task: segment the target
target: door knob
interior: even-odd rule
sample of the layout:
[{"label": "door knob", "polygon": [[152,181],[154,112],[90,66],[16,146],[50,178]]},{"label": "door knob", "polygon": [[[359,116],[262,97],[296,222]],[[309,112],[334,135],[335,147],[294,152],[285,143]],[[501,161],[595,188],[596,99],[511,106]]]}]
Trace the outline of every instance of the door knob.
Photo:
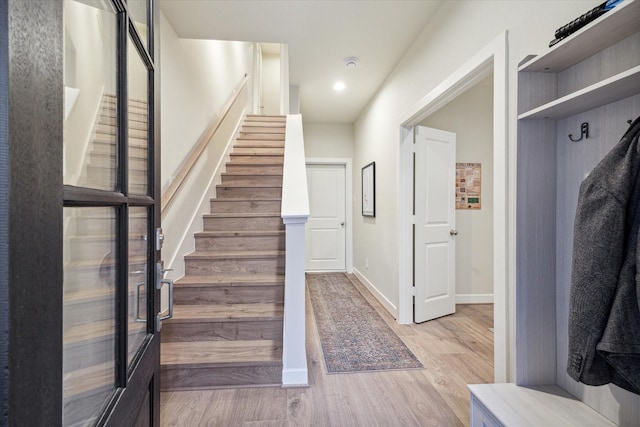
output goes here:
[{"label": "door knob", "polygon": [[450,230],[450,235],[453,236],[457,236],[458,234],[457,230],[453,229]]},{"label": "door knob", "polygon": [[344,227],[345,223],[346,222],[341,222],[341,226]]}]

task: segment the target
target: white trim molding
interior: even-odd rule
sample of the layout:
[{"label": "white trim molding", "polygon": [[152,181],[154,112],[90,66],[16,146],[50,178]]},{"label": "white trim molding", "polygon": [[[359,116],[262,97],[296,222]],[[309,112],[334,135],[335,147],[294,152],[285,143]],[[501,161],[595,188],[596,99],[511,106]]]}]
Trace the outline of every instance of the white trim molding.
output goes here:
[{"label": "white trim molding", "polygon": [[455,294],[455,304],[490,304],[494,302],[494,298],[493,294]]},{"label": "white trim molding", "polygon": [[286,228],[285,292],[284,298],[283,347],[283,359],[282,381],[283,387],[302,387],[308,385],[308,371],[306,355],[305,308],[305,228],[309,215],[309,207],[302,122],[301,115],[288,115],[286,122],[281,217]]},{"label": "white trim molding", "polygon": [[400,202],[398,208],[399,228],[399,285],[398,322],[404,324],[413,323],[413,298],[411,292],[413,269],[413,242],[411,233],[413,198],[413,186],[412,135],[413,127],[430,115],[493,73],[494,90],[493,131],[494,144],[493,148],[494,178],[493,256],[494,286],[494,382],[505,382],[509,380],[509,369],[511,333],[509,329],[509,307],[510,295],[508,278],[511,273],[508,249],[508,244],[511,228],[508,206],[513,203],[509,198],[512,193],[509,184],[509,171],[508,152],[508,77],[507,73],[508,57],[508,34],[505,30],[458,69],[426,95],[403,116],[399,131]]}]

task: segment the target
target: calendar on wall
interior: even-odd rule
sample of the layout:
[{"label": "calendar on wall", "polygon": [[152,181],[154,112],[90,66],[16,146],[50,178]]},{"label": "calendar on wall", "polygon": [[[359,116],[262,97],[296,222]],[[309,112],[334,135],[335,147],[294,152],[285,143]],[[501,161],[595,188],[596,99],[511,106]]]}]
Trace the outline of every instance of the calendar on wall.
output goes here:
[{"label": "calendar on wall", "polygon": [[456,163],[456,209],[477,210],[481,209],[481,163]]}]

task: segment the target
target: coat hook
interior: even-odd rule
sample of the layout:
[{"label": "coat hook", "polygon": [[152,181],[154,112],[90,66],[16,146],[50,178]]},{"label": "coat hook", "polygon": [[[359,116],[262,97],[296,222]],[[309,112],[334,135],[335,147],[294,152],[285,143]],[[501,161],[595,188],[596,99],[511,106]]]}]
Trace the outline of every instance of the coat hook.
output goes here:
[{"label": "coat hook", "polygon": [[581,136],[577,139],[574,139],[571,134],[568,135],[569,139],[574,142],[578,142],[582,140],[584,138],[588,138],[589,136],[589,125],[587,122],[583,122],[580,127]]}]

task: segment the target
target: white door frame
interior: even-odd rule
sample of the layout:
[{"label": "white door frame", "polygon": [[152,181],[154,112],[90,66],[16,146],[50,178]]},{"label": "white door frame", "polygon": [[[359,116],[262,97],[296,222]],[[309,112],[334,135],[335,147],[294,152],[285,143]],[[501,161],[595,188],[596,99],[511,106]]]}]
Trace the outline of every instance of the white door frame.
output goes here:
[{"label": "white door frame", "polygon": [[345,234],[345,267],[347,273],[353,273],[353,224],[352,226],[353,216],[352,212],[353,208],[352,183],[352,158],[306,158],[305,163],[308,165],[339,165],[345,167]]},{"label": "white door frame", "polygon": [[507,32],[505,31],[477,53],[473,57],[425,96],[404,116],[400,126],[399,169],[400,173],[399,188],[400,201],[398,209],[399,225],[399,272],[398,323],[409,324],[413,322],[413,298],[411,292],[413,268],[412,246],[413,202],[413,174],[412,139],[406,138],[415,125],[493,73],[494,91],[493,124],[494,200],[493,236],[494,306],[494,382],[508,382],[510,375],[511,345],[514,341],[513,328],[509,328],[510,308],[513,297],[508,287],[513,269],[509,268],[512,258],[508,252],[509,243],[513,237],[512,228],[513,217],[508,210],[508,200],[513,197],[508,174],[515,174],[514,168],[508,168],[508,164],[513,164],[508,147],[507,107],[508,103],[508,57]]}]

